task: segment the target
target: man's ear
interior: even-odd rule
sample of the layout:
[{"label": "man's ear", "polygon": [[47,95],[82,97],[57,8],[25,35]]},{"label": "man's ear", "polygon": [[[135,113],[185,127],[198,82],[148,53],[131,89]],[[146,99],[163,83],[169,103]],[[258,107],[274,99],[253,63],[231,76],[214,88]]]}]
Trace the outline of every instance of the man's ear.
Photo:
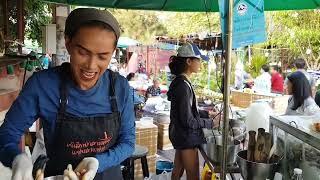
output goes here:
[{"label": "man's ear", "polygon": [[66,48],[70,55],[71,43],[71,38],[69,38],[69,37],[65,35],[65,46]]}]

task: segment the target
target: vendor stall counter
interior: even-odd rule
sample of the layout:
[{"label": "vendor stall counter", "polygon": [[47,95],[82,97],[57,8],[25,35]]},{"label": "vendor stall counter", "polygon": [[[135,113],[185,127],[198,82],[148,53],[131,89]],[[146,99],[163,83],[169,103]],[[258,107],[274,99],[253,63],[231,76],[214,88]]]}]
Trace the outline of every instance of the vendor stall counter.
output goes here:
[{"label": "vendor stall counter", "polygon": [[277,137],[284,140],[284,158],[282,164],[282,172],[284,176],[284,179],[290,179],[292,175],[294,168],[299,168],[303,170],[303,179],[310,180],[320,180],[320,133],[313,130],[312,126],[314,122],[319,122],[320,120],[319,116],[270,116],[270,133],[272,133],[274,139]]}]

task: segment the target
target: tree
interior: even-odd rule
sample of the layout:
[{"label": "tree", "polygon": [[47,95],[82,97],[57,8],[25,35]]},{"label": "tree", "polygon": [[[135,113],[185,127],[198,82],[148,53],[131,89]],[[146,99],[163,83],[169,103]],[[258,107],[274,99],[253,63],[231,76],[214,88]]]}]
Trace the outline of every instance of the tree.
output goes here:
[{"label": "tree", "polygon": [[47,25],[45,24],[50,24],[52,17],[52,13],[51,9],[48,4],[40,0],[26,0],[25,2],[25,6],[26,16],[25,14],[26,27],[25,32],[26,30],[26,38],[38,43],[40,46],[42,43],[41,39],[42,35],[40,34],[42,34],[41,30],[42,26]]},{"label": "tree", "polygon": [[293,57],[302,57],[307,60],[307,64],[308,68],[318,70],[316,69],[320,69],[320,31],[318,31],[320,24],[320,15],[319,10],[310,10],[306,11],[287,11],[272,13],[268,14],[268,40],[267,44],[272,45],[278,47],[288,47],[293,55]]},{"label": "tree", "polygon": [[154,37],[158,35],[162,35],[166,34],[166,28],[160,23],[158,18],[155,12],[151,11],[147,11],[129,10],[111,9],[113,10],[108,10],[116,17],[119,22],[122,31],[122,35],[125,36],[139,40],[139,41],[147,44],[152,42],[154,41]]},{"label": "tree", "polygon": [[162,15],[166,17],[163,20],[163,22],[168,31],[168,36],[173,37],[181,37],[182,35],[186,35],[191,33],[212,32],[220,32],[220,23],[219,14],[217,13],[183,13],[179,12],[175,13],[169,12],[167,12]]},{"label": "tree", "polygon": [[192,13],[170,12],[138,11],[140,10],[119,10],[111,9],[112,14],[116,17],[120,24],[124,36],[128,36],[136,39],[144,43],[151,43],[154,41],[154,37],[158,35],[162,35],[172,37],[178,37],[192,33],[211,32],[215,32],[220,31],[219,19],[219,15],[216,13]]}]

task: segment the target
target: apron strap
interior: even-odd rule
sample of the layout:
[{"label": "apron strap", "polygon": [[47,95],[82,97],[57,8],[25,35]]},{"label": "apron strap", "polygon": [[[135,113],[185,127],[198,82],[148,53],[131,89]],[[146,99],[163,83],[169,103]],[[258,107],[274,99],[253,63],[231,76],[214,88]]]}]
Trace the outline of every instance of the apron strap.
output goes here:
[{"label": "apron strap", "polygon": [[109,69],[108,68],[109,73],[110,85],[110,97],[112,112],[119,112],[118,109],[116,97],[115,92],[115,87],[116,73],[114,72]]},{"label": "apron strap", "polygon": [[[61,79],[60,88],[60,103],[59,112],[61,113],[65,112],[66,108],[66,106],[68,103],[68,93],[66,81],[64,79],[70,75],[70,64],[68,63],[64,63],[60,66],[62,66],[62,68],[60,72]],[[110,85],[110,97],[112,112],[118,112],[118,108],[116,99],[115,90],[115,86],[114,88],[116,77],[116,73],[108,69],[109,73]]]},{"label": "apron strap", "polygon": [[68,94],[67,86],[65,78],[68,78],[70,75],[70,64],[68,63],[64,63],[60,66],[62,67],[60,73],[61,81],[59,90],[60,92],[60,97],[59,104],[60,102],[59,111],[61,113],[65,112],[66,108],[66,106],[68,103],[68,98],[67,100]]}]

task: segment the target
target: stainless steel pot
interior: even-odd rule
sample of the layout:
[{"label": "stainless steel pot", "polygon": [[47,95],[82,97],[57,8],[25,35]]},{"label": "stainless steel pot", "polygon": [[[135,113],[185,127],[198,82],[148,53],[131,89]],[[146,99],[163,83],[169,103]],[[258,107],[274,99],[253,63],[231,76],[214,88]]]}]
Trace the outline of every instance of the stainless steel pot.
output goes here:
[{"label": "stainless steel pot", "polygon": [[239,140],[241,142],[245,139],[246,135],[246,126],[244,122],[244,121],[237,119],[230,119],[229,123],[230,125],[229,124],[230,130],[230,136],[233,136],[235,140]]},{"label": "stainless steel pot", "polygon": [[264,163],[260,163],[249,161],[247,159],[247,150],[242,151],[238,152],[237,157],[237,162],[240,168],[240,170],[242,177],[246,180],[260,180],[273,179],[275,174],[279,169],[280,167],[280,163],[269,163],[271,164]]},{"label": "stainless steel pot", "polygon": [[53,176],[47,177],[43,180],[63,180],[64,179],[63,175],[57,175],[59,176]]},{"label": "stainless steel pot", "polygon": [[[222,148],[222,135],[217,135],[219,136],[210,136],[206,138],[207,144],[203,144],[202,146],[209,159],[213,162],[217,164],[220,164],[222,160],[223,149]],[[230,140],[230,141],[227,147],[227,164],[230,165],[234,164],[236,161],[236,155],[237,153],[240,149],[240,141],[238,140]]]}]

